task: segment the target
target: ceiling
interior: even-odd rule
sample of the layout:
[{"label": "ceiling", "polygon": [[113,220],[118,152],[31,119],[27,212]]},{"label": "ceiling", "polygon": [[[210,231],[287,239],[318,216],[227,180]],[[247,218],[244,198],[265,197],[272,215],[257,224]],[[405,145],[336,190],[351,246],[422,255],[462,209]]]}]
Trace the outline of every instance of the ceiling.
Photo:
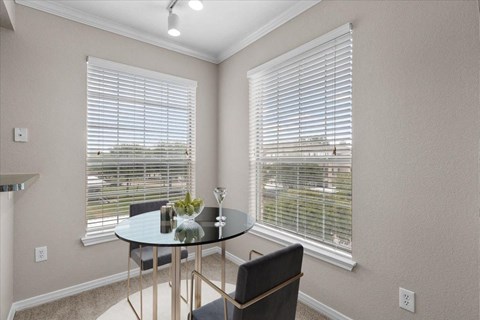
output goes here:
[{"label": "ceiling", "polygon": [[179,0],[172,11],[179,16],[181,36],[177,37],[170,37],[167,33],[168,6],[171,0],[14,0],[19,4],[27,6],[95,27],[198,58],[218,64],[253,42],[321,1],[319,0],[204,0],[204,9],[200,11],[195,11],[190,8],[187,0]]}]

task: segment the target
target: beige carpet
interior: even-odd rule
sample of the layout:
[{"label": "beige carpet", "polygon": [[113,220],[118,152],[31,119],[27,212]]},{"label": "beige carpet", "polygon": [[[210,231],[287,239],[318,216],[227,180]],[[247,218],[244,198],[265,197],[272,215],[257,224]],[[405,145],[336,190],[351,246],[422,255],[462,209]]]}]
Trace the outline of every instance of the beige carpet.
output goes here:
[{"label": "beige carpet", "polygon": [[[121,281],[116,283],[82,293],[29,309],[20,311],[15,314],[14,320],[95,320],[103,315],[120,302],[126,298],[126,281]],[[203,259],[203,273],[212,280],[219,281],[220,277],[219,267],[220,265],[220,255],[211,255]],[[297,309],[296,320],[329,320],[317,312],[299,302]],[[226,279],[228,283],[235,283],[237,270],[237,266],[231,262],[227,262],[226,267]],[[168,269],[159,270],[159,283],[164,283],[168,281]],[[151,277],[147,275],[144,279],[144,287],[151,286]],[[132,287],[137,289],[138,283],[138,278],[134,278],[132,282]],[[189,262],[189,269],[193,271],[193,263]],[[126,316],[123,316],[117,320],[130,319]],[[182,279],[182,293],[184,289],[185,281]]]},{"label": "beige carpet", "polygon": [[[100,316],[97,320],[116,320],[120,319],[125,320],[135,320],[137,319],[126,299],[123,299],[113,306]],[[170,309],[171,297],[170,285],[166,282],[158,285],[158,320],[167,320],[171,319],[171,311]],[[143,290],[143,299],[144,303],[143,312],[143,319],[148,320],[152,319],[152,287],[149,287]],[[207,285],[202,282],[202,303],[205,304],[219,298],[221,296]],[[140,297],[139,293],[131,295],[130,300],[138,312],[140,312]],[[181,299],[181,319],[186,318],[186,316],[189,312],[189,306]],[[227,283],[226,286],[226,291],[231,292],[235,290],[235,286]],[[214,281],[215,284],[220,287],[220,282]]]}]

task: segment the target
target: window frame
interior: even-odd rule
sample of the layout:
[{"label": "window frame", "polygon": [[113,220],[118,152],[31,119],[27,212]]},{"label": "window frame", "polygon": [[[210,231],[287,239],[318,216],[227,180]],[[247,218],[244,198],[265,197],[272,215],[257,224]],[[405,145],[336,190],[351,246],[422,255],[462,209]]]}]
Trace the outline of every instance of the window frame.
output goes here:
[{"label": "window frame", "polygon": [[[128,87],[132,85],[128,83],[126,89],[134,88],[134,93],[125,93],[128,95],[127,102],[120,95],[120,91],[117,91],[116,101],[119,114],[117,117],[120,117],[121,104],[127,103],[126,111],[138,105],[145,113],[139,117],[134,115],[135,119],[144,119],[144,127],[138,131],[141,135],[140,142],[140,147],[144,153],[139,158],[138,164],[135,156],[134,159],[135,165],[146,168],[149,166],[157,166],[162,162],[158,156],[159,152],[157,148],[163,144],[157,144],[161,141],[170,141],[172,139],[165,136],[170,136],[170,127],[166,129],[158,124],[164,125],[164,122],[158,123],[162,118],[158,110],[162,110],[170,115],[171,111],[175,117],[181,114],[185,114],[186,118],[179,122],[178,118],[173,121],[172,128],[175,132],[174,135],[178,136],[179,125],[182,126],[182,138],[186,138],[187,152],[186,158],[177,163],[174,159],[173,165],[182,165],[187,162],[188,181],[181,182],[181,184],[186,184],[186,188],[191,192],[195,193],[195,151],[196,141],[195,137],[196,105],[196,94],[197,82],[193,80],[178,77],[110,61],[89,56],[87,59],[87,77],[93,76],[96,71],[95,68],[104,69],[108,72],[118,73],[119,80],[127,78],[127,83],[131,77],[135,79],[134,87]],[[95,160],[89,159],[89,153],[88,149],[91,143],[95,144],[98,143],[95,139],[106,139],[104,138],[92,138],[89,131],[86,138],[85,187],[86,196],[85,197],[85,214],[86,234],[81,239],[85,246],[116,240],[117,238],[114,233],[114,229],[119,220],[124,214],[117,212],[117,222],[111,225],[104,224],[106,220],[113,219],[108,215],[98,218],[103,220],[101,228],[89,225],[88,210],[89,194],[89,169],[88,164]],[[98,107],[91,102],[89,98],[87,116],[87,128],[93,124],[88,118],[90,110],[97,111]],[[148,201],[152,201],[156,199],[149,200],[148,196],[151,186],[144,186],[142,191],[134,194],[140,197],[145,193],[144,198]],[[96,97],[90,87],[95,85],[87,78],[87,87],[86,92],[88,97]],[[169,99],[183,99],[184,103],[177,100],[172,104],[177,106],[170,108]],[[146,145],[147,139],[154,140],[156,144],[149,147]],[[127,152],[122,150],[123,141],[120,145],[117,141],[116,146],[120,147],[117,152]],[[146,127],[145,128],[148,119],[148,125],[158,129],[154,132]],[[137,146],[137,138],[132,138],[135,142],[131,146],[134,150]],[[126,115],[126,123],[130,123],[130,115]],[[107,97],[104,103],[109,103],[113,99]],[[118,137],[120,128],[118,125],[115,130]],[[131,105],[130,99],[135,99],[135,105]],[[147,114],[147,110],[153,110],[154,114]],[[161,183],[164,179],[158,176],[157,180]],[[99,120],[104,120],[103,116],[96,116]],[[149,91],[148,102],[146,89],[155,91]],[[166,88],[159,92],[160,85]],[[142,101],[142,88],[145,93]],[[171,185],[166,187],[170,193]],[[173,146],[178,149],[178,142]],[[127,129],[137,129],[134,127],[129,127]],[[122,153],[117,157],[123,158]],[[151,152],[154,152],[154,157],[152,158]],[[166,142],[169,149],[172,147]],[[128,158],[131,151],[128,149]],[[139,94],[137,88],[141,89]],[[122,175],[129,175],[129,172]],[[114,160],[115,162],[123,160]],[[167,162],[170,163],[169,157]],[[159,159],[158,163],[155,159]],[[132,170],[137,170],[136,167]],[[128,126],[132,124],[126,124]]]},{"label": "window frame", "polygon": [[[255,128],[257,108],[253,104],[252,82],[259,78],[288,64],[294,60],[300,59],[309,51],[341,36],[352,32],[352,25],[348,23],[334,30],[280,56],[259,66],[248,71],[247,76],[250,82],[249,92],[250,96],[250,200],[249,211],[257,217],[257,208],[261,207],[258,198],[258,178],[256,153],[258,147],[256,126]],[[351,272],[356,265],[356,263],[352,258],[351,252],[340,250],[326,244],[308,239],[287,231],[282,230],[269,225],[258,222],[251,231],[251,233],[282,245],[286,245],[297,242],[302,243],[305,248],[305,253],[318,259],[325,261]]]}]

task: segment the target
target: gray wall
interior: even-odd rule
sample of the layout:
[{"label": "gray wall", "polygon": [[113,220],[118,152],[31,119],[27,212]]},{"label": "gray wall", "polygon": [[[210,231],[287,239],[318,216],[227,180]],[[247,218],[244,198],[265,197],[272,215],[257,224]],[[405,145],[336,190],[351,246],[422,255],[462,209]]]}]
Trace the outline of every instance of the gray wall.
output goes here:
[{"label": "gray wall", "polygon": [[[38,172],[41,176],[32,186],[15,197],[15,259],[14,297],[16,301],[124,271],[126,264],[126,246],[119,241],[84,248],[79,239],[84,235],[85,213],[86,56],[90,55],[192,79],[198,81],[197,148],[197,189],[208,191],[199,195],[208,199],[215,184],[223,184],[230,190],[224,205],[247,210],[248,204],[248,70],[348,22],[354,24],[354,140],[353,257],[360,264],[353,273],[306,256],[301,291],[355,319],[479,319],[479,294],[478,149],[479,45],[477,2],[413,2],[323,1],[316,6],[248,47],[218,66],[20,6],[16,7],[16,32],[0,29],[0,143],[2,172]],[[249,249],[273,250],[276,245],[248,234],[239,241],[230,241],[227,249],[244,258]],[[399,285],[417,292],[417,313],[413,315],[398,308],[398,289]],[[12,143],[12,127],[29,127],[30,142],[24,144]],[[44,263],[33,263],[33,247],[47,245],[49,260]],[[220,137],[217,144],[217,119]]]},{"label": "gray wall", "polygon": [[[357,320],[434,319],[479,319],[479,223],[478,219],[479,89],[479,41],[477,1],[323,1],[318,5],[279,28],[221,64],[219,72],[219,112],[220,116],[219,183],[230,189],[224,205],[247,210],[248,206],[248,85],[246,74],[248,70],[348,22],[353,22],[353,91],[353,257],[359,264],[353,273],[305,256],[301,290],[319,301]],[[252,235],[229,243],[228,250],[245,259],[249,249],[272,250],[278,246]],[[413,314],[398,308],[398,290],[400,286],[417,292],[417,313]]]},{"label": "gray wall", "polygon": [[[126,270],[127,246],[119,240],[86,248],[79,239],[85,234],[85,164],[86,142],[86,57],[89,55],[198,81],[197,99],[197,143],[197,195],[204,196],[200,191],[207,190],[210,196],[217,179],[216,167],[217,79],[218,66],[213,64],[189,57],[70,21],[22,6],[16,5],[16,31],[1,29],[0,67],[1,71],[0,130],[1,158],[0,163],[3,173],[40,173],[40,178],[27,190],[15,196],[14,281],[14,301],[20,300],[114,274]],[[29,143],[12,143],[12,131],[14,127],[25,127],[29,129]],[[34,247],[48,245],[48,262],[34,263]]]}]

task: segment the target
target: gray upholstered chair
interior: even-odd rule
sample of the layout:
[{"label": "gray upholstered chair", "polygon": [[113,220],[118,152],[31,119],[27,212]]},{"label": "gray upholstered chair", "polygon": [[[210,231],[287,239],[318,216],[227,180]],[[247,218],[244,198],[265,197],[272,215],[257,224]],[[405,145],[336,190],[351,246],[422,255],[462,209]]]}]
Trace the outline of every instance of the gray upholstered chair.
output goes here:
[{"label": "gray upholstered chair", "polygon": [[[294,320],[296,311],[300,278],[303,274],[301,270],[303,255],[303,247],[299,244],[295,244],[245,263],[239,267],[235,292],[229,295],[216,286],[205,277],[196,271],[192,271],[192,278],[190,315],[189,319],[196,320],[221,320],[225,319],[236,320]],[[195,277],[199,277],[218,292],[223,297],[193,311],[193,281]]]},{"label": "gray upholstered chair", "polygon": [[[134,243],[130,243],[128,265],[127,296],[127,300],[136,315],[138,319],[143,319],[143,285],[142,272],[153,268],[153,247],[149,246],[144,246]],[[140,289],[140,315],[136,310],[130,300],[130,269],[131,260],[135,261],[140,268],[140,279],[139,283]],[[130,205],[130,217],[151,211],[160,210],[161,206],[166,205],[168,201],[152,201],[148,202],[138,203]],[[171,255],[171,247],[158,247],[158,255],[157,259],[159,267],[171,263],[172,256]],[[188,256],[188,251],[185,249],[181,249],[181,259],[185,259],[185,269]],[[186,280],[187,296],[188,298],[188,276],[186,276]],[[182,297],[183,300],[188,303],[186,298]],[[186,268],[186,275],[188,272]]]}]

